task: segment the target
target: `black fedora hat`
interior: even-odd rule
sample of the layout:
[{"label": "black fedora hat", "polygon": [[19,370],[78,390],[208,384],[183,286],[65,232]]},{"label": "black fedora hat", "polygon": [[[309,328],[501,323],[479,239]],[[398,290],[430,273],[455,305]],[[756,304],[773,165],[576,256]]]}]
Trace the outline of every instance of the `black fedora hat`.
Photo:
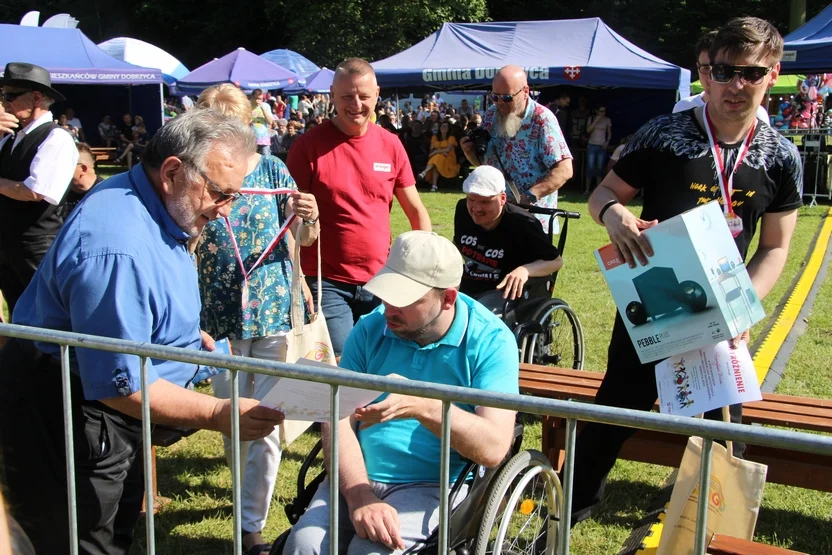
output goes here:
[{"label": "black fedora hat", "polygon": [[0,86],[10,86],[30,89],[42,92],[56,101],[62,101],[66,98],[59,92],[52,88],[50,75],[47,69],[33,64],[18,62],[11,62],[5,65],[4,75],[0,80]]}]

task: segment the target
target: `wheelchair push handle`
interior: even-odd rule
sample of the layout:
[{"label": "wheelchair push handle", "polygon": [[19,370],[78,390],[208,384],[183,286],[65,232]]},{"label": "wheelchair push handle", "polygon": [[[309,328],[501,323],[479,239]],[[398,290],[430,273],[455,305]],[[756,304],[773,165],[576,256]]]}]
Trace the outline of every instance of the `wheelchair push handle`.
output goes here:
[{"label": "wheelchair push handle", "polygon": [[518,204],[517,206],[524,209],[533,214],[539,214],[557,217],[563,217],[567,219],[578,219],[582,216],[579,212],[569,211],[556,208],[551,208],[525,204]]}]

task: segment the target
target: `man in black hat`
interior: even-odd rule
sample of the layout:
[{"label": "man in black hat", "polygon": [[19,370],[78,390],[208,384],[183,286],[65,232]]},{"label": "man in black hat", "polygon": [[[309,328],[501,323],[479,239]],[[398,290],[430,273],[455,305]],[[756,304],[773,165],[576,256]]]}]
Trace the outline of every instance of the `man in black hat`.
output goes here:
[{"label": "man in black hat", "polygon": [[54,102],[64,100],[64,96],[52,88],[49,71],[33,64],[12,62],[6,65],[4,75],[0,82],[2,104],[5,112],[14,116],[18,122],[17,133],[0,138],[0,288],[7,302],[11,314],[18,299],[30,281],[41,260],[53,241],[63,222],[58,207],[71,181],[78,159],[78,152],[71,136],[57,125],[49,109]]}]

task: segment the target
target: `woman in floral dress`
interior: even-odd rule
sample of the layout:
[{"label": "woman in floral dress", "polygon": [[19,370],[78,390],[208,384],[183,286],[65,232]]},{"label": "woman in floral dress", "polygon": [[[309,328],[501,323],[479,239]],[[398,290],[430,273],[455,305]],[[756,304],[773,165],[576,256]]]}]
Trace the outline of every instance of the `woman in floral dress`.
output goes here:
[{"label": "woman in floral dress", "polygon": [[[294,191],[275,194],[246,193],[234,200],[229,218],[212,221],[205,228],[197,246],[198,269],[203,306],[201,318],[202,329],[214,338],[231,340],[233,354],[285,362],[287,332],[291,329],[290,312],[290,286],[293,269],[291,258],[295,238],[305,246],[311,245],[319,235],[318,208],[313,195],[299,192],[284,163],[277,157],[252,153],[243,189],[259,189],[265,193],[279,189],[290,189]],[[241,457],[243,469],[242,514],[243,542],[247,553],[260,554],[270,551],[260,535],[266,520],[281,457],[279,434],[277,428],[271,436],[242,444]],[[199,108],[211,108],[251,123],[252,109],[244,93],[230,84],[221,84],[205,90],[198,101]],[[259,374],[239,373],[240,396],[262,398],[276,382],[276,378]],[[230,397],[228,371],[215,376],[212,383],[216,397]],[[293,213],[297,216],[294,225],[275,243],[275,239]],[[227,457],[230,461],[230,440],[224,437]]]}]

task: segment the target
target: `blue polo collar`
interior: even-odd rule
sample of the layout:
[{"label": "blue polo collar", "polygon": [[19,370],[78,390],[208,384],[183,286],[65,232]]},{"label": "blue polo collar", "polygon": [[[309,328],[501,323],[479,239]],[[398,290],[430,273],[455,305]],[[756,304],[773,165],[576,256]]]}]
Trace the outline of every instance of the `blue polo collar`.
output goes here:
[{"label": "blue polo collar", "polygon": [[148,178],[145,170],[143,164],[138,164],[129,171],[129,177],[131,184],[153,219],[162,229],[176,241],[180,243],[185,243],[191,238],[171,217],[164,205],[159,195]]}]

